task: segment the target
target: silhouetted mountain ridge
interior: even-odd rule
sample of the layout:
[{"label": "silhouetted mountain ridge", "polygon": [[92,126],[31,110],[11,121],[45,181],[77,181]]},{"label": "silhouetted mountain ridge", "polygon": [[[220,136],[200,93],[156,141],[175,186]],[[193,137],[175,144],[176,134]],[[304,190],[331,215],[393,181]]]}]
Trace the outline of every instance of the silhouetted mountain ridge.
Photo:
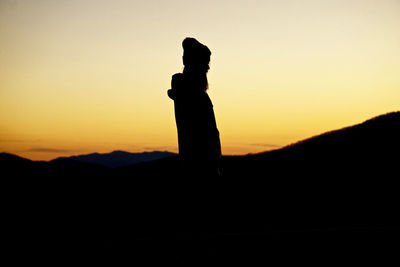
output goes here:
[{"label": "silhouetted mountain ridge", "polygon": [[73,160],[88,163],[96,164],[112,168],[127,166],[143,162],[151,161],[167,157],[176,155],[175,153],[164,151],[157,151],[137,153],[131,153],[129,152],[116,150],[110,153],[93,153],[84,155],[80,155],[67,157],[61,157],[52,161]]},{"label": "silhouetted mountain ridge", "polygon": [[2,152],[4,153],[0,153],[0,166],[4,168],[8,168],[17,167],[21,168],[25,167],[30,166],[35,163],[36,162],[34,162],[30,160],[13,154],[6,153]]},{"label": "silhouetted mountain ridge", "polygon": [[[369,119],[362,123],[336,130],[331,131],[302,140],[279,149],[254,154],[231,156],[223,156],[225,162],[235,161],[251,162],[261,164],[265,167],[270,165],[267,161],[278,161],[287,156],[286,163],[291,158],[296,158],[300,162],[306,158],[314,157],[321,159],[321,155],[331,158],[338,157],[334,160],[339,160],[357,154],[362,158],[369,154],[371,160],[376,158],[381,159],[386,157],[393,158],[389,152],[400,150],[400,111],[392,112]],[[177,156],[170,159],[163,159],[177,154],[165,151],[158,151],[138,153],[131,153],[117,150],[110,153],[96,153],[67,157],[61,157],[51,161],[48,163],[65,162],[71,163],[76,162],[95,164],[113,168],[118,167],[129,167],[129,169],[141,169],[149,167],[151,169],[156,170],[156,165],[163,165],[164,160],[173,165],[171,168],[177,167]],[[5,166],[8,164],[31,164],[40,163],[37,161],[33,161],[14,155],[7,153],[0,153],[0,162]],[[233,169],[235,169],[243,164],[238,165],[234,164]],[[228,173],[230,173],[229,169],[225,168]],[[128,165],[136,165],[131,167]],[[380,155],[373,155],[379,153]]]}]

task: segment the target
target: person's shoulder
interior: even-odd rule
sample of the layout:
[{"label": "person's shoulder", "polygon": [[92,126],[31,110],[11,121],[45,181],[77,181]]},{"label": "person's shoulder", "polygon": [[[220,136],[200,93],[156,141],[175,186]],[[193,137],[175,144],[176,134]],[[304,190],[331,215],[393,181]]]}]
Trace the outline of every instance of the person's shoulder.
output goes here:
[{"label": "person's shoulder", "polygon": [[181,84],[183,82],[184,76],[182,73],[177,73],[173,75],[172,74],[172,78],[171,80],[172,86]]},{"label": "person's shoulder", "polygon": [[184,74],[182,73],[176,73],[172,75],[173,80],[175,78],[183,77]]}]

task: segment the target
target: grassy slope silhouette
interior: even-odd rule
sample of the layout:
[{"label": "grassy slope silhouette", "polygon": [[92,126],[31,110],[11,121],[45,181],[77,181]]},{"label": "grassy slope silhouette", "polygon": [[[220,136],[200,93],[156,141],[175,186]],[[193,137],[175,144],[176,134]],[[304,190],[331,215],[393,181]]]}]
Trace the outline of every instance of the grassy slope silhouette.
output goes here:
[{"label": "grassy slope silhouette", "polygon": [[[35,247],[46,247],[50,244],[67,247],[123,249],[133,247],[148,257],[150,252],[143,249],[132,240],[166,240],[190,236],[197,240],[225,240],[220,256],[212,255],[212,259],[218,261],[235,251],[240,255],[251,255],[256,258],[261,247],[255,245],[254,241],[263,240],[263,248],[270,249],[290,243],[301,245],[308,243],[336,246],[348,243],[360,245],[367,244],[387,243],[398,224],[396,213],[397,207],[398,153],[400,149],[400,112],[392,112],[366,121],[357,125],[319,135],[274,151],[242,156],[225,156],[222,163],[224,176],[218,181],[195,177],[183,177],[179,175],[179,164],[177,156],[115,169],[69,160],[46,162],[35,162],[5,153],[0,154],[0,165],[12,184],[9,193],[13,196],[9,206],[13,228],[20,239]],[[158,250],[153,247],[150,251],[162,251],[167,256],[176,252],[163,247]],[[183,255],[192,255],[181,247]]]}]

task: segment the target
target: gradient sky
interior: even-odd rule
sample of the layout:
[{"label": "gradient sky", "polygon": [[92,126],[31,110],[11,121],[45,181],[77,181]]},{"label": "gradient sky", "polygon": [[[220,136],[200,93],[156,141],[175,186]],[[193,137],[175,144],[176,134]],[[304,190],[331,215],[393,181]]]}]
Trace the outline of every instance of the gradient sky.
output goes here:
[{"label": "gradient sky", "polygon": [[177,136],[172,102],[167,96],[171,75],[182,70],[182,40],[186,37],[194,37],[209,47],[212,52],[209,76],[210,91],[221,136],[223,154],[241,154],[272,149],[327,131],[361,122],[371,117],[400,109],[400,0],[273,0],[251,1],[199,0],[166,1],[38,0],[32,1],[0,0],[0,150],[37,160],[47,160],[60,156],[117,150],[136,152],[155,150],[177,151]]}]

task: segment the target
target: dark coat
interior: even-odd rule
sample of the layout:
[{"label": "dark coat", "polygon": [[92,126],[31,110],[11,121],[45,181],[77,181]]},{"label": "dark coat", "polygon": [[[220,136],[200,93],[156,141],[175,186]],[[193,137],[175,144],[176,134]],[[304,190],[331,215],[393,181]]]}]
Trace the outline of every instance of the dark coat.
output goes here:
[{"label": "dark coat", "polygon": [[217,127],[212,103],[207,93],[203,90],[199,89],[193,81],[183,74],[179,73],[172,76],[172,89],[168,90],[168,96],[174,100],[175,114],[178,136],[179,154],[184,164],[185,169],[190,172],[194,172],[200,174],[204,174],[219,175],[219,162],[221,155],[221,148],[219,134]]}]

